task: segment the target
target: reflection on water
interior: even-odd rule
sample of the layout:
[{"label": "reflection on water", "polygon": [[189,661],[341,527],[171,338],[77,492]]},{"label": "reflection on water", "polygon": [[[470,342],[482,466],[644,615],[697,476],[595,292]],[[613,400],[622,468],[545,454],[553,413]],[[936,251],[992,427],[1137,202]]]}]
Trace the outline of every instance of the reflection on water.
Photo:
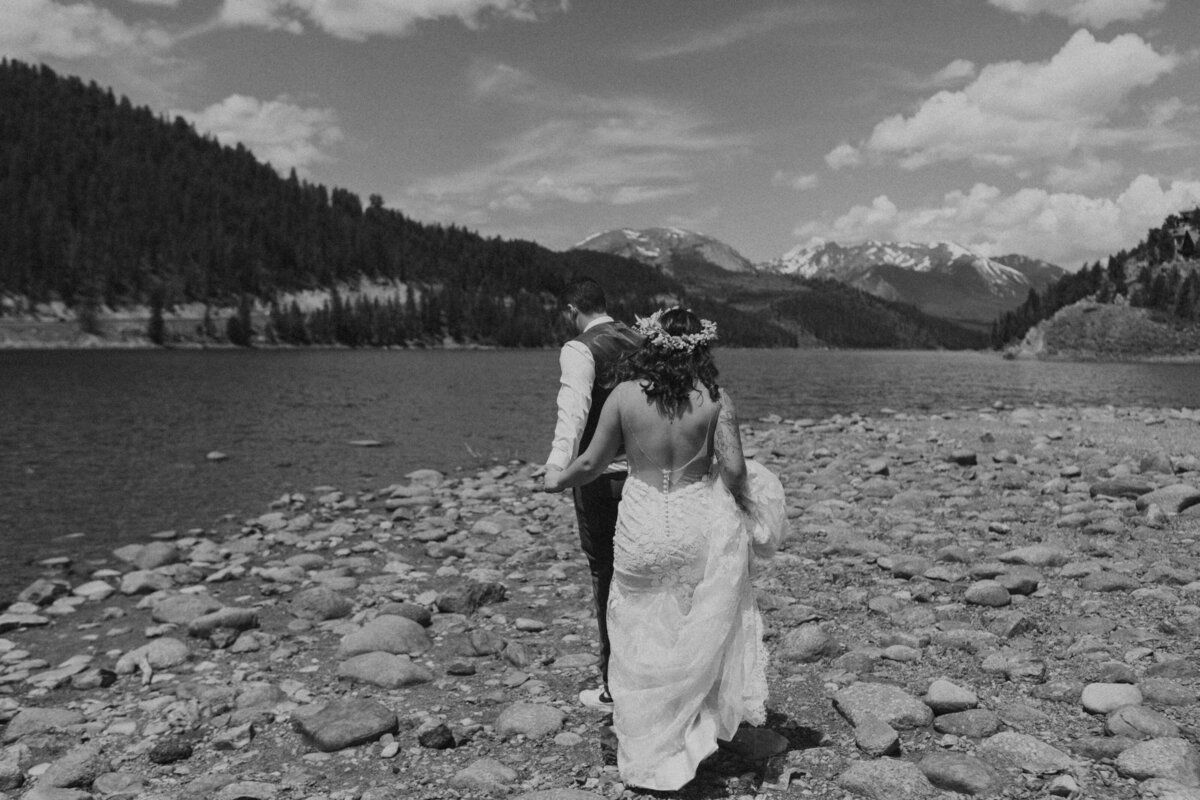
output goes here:
[{"label": "reflection on water", "polygon": [[[258,515],[282,492],[330,485],[346,490],[387,486],[413,469],[470,467],[496,459],[542,460],[553,429],[558,360],[554,351],[301,351],[78,351],[0,352],[0,542],[19,562],[69,548],[78,553],[107,553],[114,543],[137,540],[157,530],[211,525],[223,514]],[[1200,367],[1192,365],[1076,364],[1006,361],[991,353],[719,350],[722,384],[732,393],[745,420],[774,413],[787,418],[828,416],[835,413],[978,408],[994,402],[1182,407],[1200,398]],[[212,463],[204,456],[215,449],[228,454],[228,461]],[[380,448],[354,447],[349,441],[380,439]],[[75,531],[86,537],[54,541]]]}]

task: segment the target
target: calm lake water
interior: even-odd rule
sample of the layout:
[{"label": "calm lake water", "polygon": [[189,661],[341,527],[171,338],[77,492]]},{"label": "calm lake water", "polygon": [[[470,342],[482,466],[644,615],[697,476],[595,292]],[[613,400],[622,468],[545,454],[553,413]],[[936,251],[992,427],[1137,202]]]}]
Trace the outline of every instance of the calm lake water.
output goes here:
[{"label": "calm lake water", "polygon": [[[224,514],[257,516],[280,494],[329,484],[348,491],[386,486],[415,468],[468,469],[498,459],[543,460],[553,430],[557,351],[0,351],[0,546],[7,557],[0,569],[0,589],[22,586],[35,572],[32,561],[52,555],[104,556],[115,546],[161,530],[211,526]],[[920,411],[985,407],[998,400],[1013,404],[1192,406],[1200,404],[1200,365],[1048,363],[1004,360],[992,353],[721,350],[717,355],[722,381],[736,399],[744,421],[776,413],[788,419],[890,409]],[[383,447],[365,449],[349,443],[361,439],[381,440]],[[216,449],[229,455],[225,462],[209,462],[205,455]]]}]

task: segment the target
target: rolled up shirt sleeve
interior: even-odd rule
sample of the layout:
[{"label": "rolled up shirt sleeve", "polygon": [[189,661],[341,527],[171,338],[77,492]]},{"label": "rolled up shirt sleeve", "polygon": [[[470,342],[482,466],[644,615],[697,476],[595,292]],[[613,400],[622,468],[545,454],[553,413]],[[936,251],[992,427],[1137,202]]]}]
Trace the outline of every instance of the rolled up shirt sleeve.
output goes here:
[{"label": "rolled up shirt sleeve", "polygon": [[560,385],[557,397],[557,418],[551,450],[546,460],[546,467],[564,469],[577,454],[577,449],[584,430],[591,403],[595,371],[595,364],[590,350],[583,344],[572,341],[563,346],[560,352]]}]

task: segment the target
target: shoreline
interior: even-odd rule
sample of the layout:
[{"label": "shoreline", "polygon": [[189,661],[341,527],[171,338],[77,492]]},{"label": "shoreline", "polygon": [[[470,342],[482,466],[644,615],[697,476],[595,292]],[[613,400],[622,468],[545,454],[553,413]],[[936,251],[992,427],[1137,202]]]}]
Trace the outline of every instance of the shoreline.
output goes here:
[{"label": "shoreline", "polygon": [[[721,750],[679,795],[683,800],[804,790],[813,798],[929,796],[968,775],[976,796],[1105,796],[1123,800],[1171,789],[1194,792],[1200,708],[1200,411],[1190,408],[1037,406],[787,420],[770,417],[744,425],[746,450],[784,480],[792,530],[775,559],[761,564],[755,580],[767,627],[772,712],[767,723]],[[115,787],[143,798],[233,797],[382,800],[389,797],[644,798],[605,763],[604,720],[574,703],[575,692],[593,679],[595,660],[589,586],[568,497],[540,493],[534,465],[511,461],[461,475],[416,469],[398,483],[351,493],[331,486],[278,497],[262,514],[120,548],[103,564],[52,563],[0,617],[0,719],[7,748],[0,752],[0,791],[68,785],[109,797]]]}]

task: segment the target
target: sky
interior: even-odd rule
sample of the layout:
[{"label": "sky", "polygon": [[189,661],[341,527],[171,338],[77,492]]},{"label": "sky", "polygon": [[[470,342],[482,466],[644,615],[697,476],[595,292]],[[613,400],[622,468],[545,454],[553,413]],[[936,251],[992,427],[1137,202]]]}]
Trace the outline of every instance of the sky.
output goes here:
[{"label": "sky", "polygon": [[0,0],[0,55],[84,78],[225,143],[241,142],[284,174],[370,196],[420,222],[461,225],[487,236],[532,240],[558,251],[612,227],[678,226],[717,237],[757,263],[822,238],[848,245],[866,240],[954,241],[988,255],[1019,253],[1074,269],[1135,245],[1168,214],[1200,205],[1200,9],[1194,0]]}]

